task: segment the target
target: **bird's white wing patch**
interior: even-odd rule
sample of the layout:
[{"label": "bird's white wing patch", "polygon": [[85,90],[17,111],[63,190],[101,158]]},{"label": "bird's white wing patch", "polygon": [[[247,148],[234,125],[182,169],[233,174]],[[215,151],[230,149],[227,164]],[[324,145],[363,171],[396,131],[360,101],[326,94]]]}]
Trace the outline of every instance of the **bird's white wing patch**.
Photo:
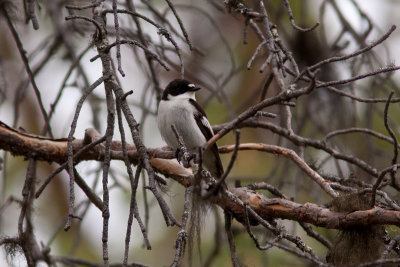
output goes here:
[{"label": "bird's white wing patch", "polygon": [[209,122],[205,116],[203,116],[202,115],[201,120],[202,125],[210,130],[212,134],[214,134],[211,126]]},{"label": "bird's white wing patch", "polygon": [[191,83],[192,84],[188,84],[187,86],[193,88],[195,87],[195,84]]}]

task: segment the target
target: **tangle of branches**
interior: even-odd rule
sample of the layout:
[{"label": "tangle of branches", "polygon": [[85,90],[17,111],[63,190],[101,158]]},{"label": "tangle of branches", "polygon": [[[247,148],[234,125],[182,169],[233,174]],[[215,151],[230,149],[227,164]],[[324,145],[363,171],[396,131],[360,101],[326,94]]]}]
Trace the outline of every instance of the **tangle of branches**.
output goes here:
[{"label": "tangle of branches", "polygon": [[[210,209],[201,215],[206,227],[215,231],[212,249],[205,250],[199,239],[198,260],[202,266],[211,266],[218,258],[230,262],[233,266],[258,265],[277,250],[291,255],[293,260],[320,266],[347,265],[373,266],[399,263],[400,187],[398,175],[399,88],[395,73],[400,67],[392,63],[387,44],[396,32],[396,24],[382,30],[355,0],[345,0],[363,27],[357,28],[336,0],[325,0],[315,7],[293,1],[207,1],[200,3],[167,0],[162,2],[123,0],[92,1],[26,0],[19,2],[0,0],[1,49],[10,53],[0,51],[0,118],[1,222],[0,242],[10,265],[20,256],[31,267],[41,262],[51,266],[59,265],[110,266],[184,265],[190,232],[191,203],[197,178],[207,175],[200,169],[190,169],[175,160],[175,152],[161,145],[154,121],[163,88],[173,78],[185,78],[202,86],[197,99],[206,107],[215,135],[200,149],[206,149],[218,141],[226,172],[220,180],[211,180],[208,193],[202,197]],[[169,248],[162,247],[169,258],[137,256],[142,253],[157,254],[160,229],[173,229],[172,234],[164,234]],[[118,201],[115,192],[129,196],[123,208],[125,223],[114,209]],[[95,237],[85,232],[85,224],[95,224],[100,230]],[[358,257],[358,251],[347,248],[346,239],[367,256]],[[241,243],[244,237],[253,243],[252,252]],[[99,250],[89,248],[89,241],[97,240]],[[115,246],[114,232],[123,233]],[[373,252],[365,251],[362,244],[367,244]],[[338,30],[333,31],[332,18]]]}]

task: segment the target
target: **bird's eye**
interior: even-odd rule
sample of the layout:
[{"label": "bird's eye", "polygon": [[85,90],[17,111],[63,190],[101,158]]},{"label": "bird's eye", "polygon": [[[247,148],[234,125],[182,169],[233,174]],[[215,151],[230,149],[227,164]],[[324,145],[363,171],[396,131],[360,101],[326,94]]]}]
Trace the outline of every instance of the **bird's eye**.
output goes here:
[{"label": "bird's eye", "polygon": [[189,84],[186,86],[193,88],[195,87],[195,84]]}]

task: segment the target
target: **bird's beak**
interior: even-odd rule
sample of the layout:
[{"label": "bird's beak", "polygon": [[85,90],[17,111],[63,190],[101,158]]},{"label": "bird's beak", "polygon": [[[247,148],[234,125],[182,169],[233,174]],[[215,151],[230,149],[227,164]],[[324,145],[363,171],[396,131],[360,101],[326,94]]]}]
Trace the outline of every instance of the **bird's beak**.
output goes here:
[{"label": "bird's beak", "polygon": [[198,87],[190,87],[189,91],[195,92],[196,91],[200,90],[202,88]]}]

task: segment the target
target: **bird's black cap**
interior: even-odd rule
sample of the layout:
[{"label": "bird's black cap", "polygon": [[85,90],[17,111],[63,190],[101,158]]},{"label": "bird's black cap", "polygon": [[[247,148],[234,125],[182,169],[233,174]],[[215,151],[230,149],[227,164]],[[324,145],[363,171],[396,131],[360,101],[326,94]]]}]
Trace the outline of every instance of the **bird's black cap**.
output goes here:
[{"label": "bird's black cap", "polygon": [[189,91],[196,91],[200,89],[201,88],[194,85],[194,84],[184,79],[176,79],[172,81],[171,81],[166,88],[163,93],[162,100],[168,100],[168,95],[176,96],[182,94],[183,94]]}]

